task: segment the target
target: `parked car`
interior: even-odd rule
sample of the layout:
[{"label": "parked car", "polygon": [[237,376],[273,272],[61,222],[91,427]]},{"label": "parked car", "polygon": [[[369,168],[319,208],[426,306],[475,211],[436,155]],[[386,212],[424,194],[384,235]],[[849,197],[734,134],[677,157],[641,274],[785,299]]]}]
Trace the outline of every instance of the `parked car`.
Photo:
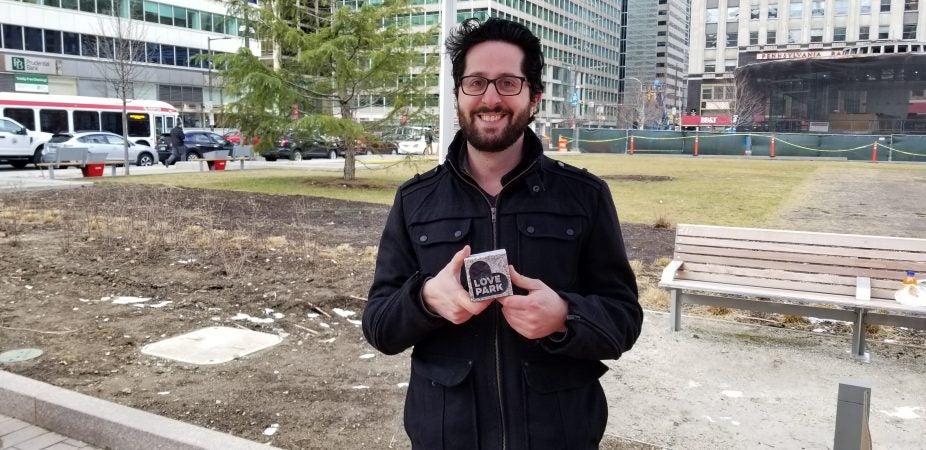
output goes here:
[{"label": "parked car", "polygon": [[[240,130],[234,130],[225,134],[223,137],[227,140],[233,144],[237,145],[241,144],[241,134]],[[259,139],[256,135],[250,139],[250,145],[256,145],[259,143]]]},{"label": "parked car", "polygon": [[[423,154],[426,148],[425,135],[427,131],[427,127],[415,126],[404,126],[399,128],[394,132],[396,137],[397,147],[392,153],[395,154]],[[435,148],[439,145],[435,142],[431,146]]]},{"label": "parked car", "polygon": [[[71,133],[58,133],[53,135],[44,147],[42,159],[46,161],[53,161],[58,148],[73,147],[84,147],[93,153],[106,153],[106,161],[120,161],[125,159],[125,141],[123,137],[110,132],[100,131],[79,131]],[[152,147],[128,141],[128,158],[131,163],[141,166],[151,166],[157,162],[157,153]]]},{"label": "parked car", "polygon": [[[345,156],[346,149],[341,140],[337,138],[315,135],[308,137],[299,136],[292,132],[287,132],[284,137],[276,141],[274,148],[264,152],[263,157],[268,161],[274,161],[278,159],[289,159],[295,161],[314,158],[327,158],[334,159]],[[365,143],[359,141],[355,147],[355,155],[362,155],[367,153],[367,148]]]},{"label": "parked car", "polygon": [[[218,134],[210,131],[202,131],[196,130],[192,131],[184,130],[185,137],[184,144],[187,150],[186,157],[186,161],[201,159],[206,152],[222,150],[227,150],[230,154],[235,145]],[[172,151],[169,134],[165,134],[158,140],[157,149],[158,156],[160,161],[166,161]]]},{"label": "parked car", "polygon": [[397,154],[398,146],[398,135],[394,132],[383,133],[381,136],[375,136],[367,143],[367,148],[371,154]]},{"label": "parked car", "polygon": [[15,168],[22,169],[29,163],[39,163],[45,143],[52,137],[51,133],[32,131],[13,119],[5,117],[0,117],[0,161],[4,161],[10,164]]}]

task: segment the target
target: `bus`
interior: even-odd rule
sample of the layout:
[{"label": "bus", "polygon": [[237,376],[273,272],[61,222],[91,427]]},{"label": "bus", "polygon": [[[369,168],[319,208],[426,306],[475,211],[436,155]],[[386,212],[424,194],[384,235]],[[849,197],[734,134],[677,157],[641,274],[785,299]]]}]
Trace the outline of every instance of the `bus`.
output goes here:
[{"label": "bus", "polygon": [[[44,143],[55,133],[83,131],[107,131],[123,136],[122,101],[115,98],[0,92],[0,116],[10,118],[26,127],[35,136],[40,136],[39,145],[35,148],[32,162],[40,162]],[[155,148],[159,135],[167,133],[181,120],[178,110],[168,103],[155,100],[129,100],[126,107],[129,141]]]}]

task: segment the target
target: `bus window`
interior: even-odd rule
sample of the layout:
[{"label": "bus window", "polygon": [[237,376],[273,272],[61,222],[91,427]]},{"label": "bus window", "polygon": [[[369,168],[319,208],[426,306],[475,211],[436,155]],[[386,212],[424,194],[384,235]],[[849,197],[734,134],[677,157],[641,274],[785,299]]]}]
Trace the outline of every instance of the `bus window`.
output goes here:
[{"label": "bus window", "polygon": [[101,112],[101,127],[102,131],[108,131],[122,136],[122,113],[118,112]]},{"label": "bus window", "polygon": [[70,130],[68,122],[68,114],[66,110],[55,110],[43,109],[39,111],[40,121],[40,131],[54,133],[68,132]]},{"label": "bus window", "polygon": [[148,137],[151,135],[150,118],[149,114],[133,113],[128,113],[128,135],[134,137]]},{"label": "bus window", "polygon": [[75,131],[100,131],[100,126],[99,113],[92,111],[73,111],[73,122]]},{"label": "bus window", "polygon": [[164,122],[164,117],[162,116],[156,116],[155,119],[156,134],[159,136],[165,133]]},{"label": "bus window", "polygon": [[34,112],[32,109],[16,108],[5,108],[3,115],[18,122],[27,128],[34,131],[36,130]]},{"label": "bus window", "polygon": [[176,119],[172,116],[168,116],[170,117],[165,117],[165,123],[167,132],[168,132],[174,128],[174,119]]}]

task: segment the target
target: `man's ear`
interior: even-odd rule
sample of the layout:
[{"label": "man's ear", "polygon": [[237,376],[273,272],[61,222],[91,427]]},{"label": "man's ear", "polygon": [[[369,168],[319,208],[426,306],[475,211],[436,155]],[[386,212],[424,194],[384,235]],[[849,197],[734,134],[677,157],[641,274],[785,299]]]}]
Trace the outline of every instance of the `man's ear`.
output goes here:
[{"label": "man's ear", "polygon": [[539,106],[541,103],[542,93],[536,93],[538,94],[534,95],[531,101],[531,110],[535,112],[538,110]]}]

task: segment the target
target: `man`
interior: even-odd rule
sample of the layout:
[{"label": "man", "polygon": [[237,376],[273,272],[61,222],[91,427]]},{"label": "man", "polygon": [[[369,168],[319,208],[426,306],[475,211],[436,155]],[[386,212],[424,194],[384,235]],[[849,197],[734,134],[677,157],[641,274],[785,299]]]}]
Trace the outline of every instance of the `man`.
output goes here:
[{"label": "man", "polygon": [[178,120],[175,126],[170,133],[170,142],[172,150],[170,155],[165,162],[165,166],[169,167],[177,160],[184,160],[186,155],[186,148],[184,144],[185,136],[182,126],[182,120]]},{"label": "man", "polygon": [[[607,421],[607,404],[598,378],[608,370],[601,359],[617,359],[636,342],[643,319],[634,276],[627,259],[613,202],[606,184],[591,174],[545,157],[541,142],[528,126],[541,99],[543,58],[539,39],[518,23],[492,18],[481,25],[472,20],[465,21],[446,43],[453,65],[458,118],[462,128],[448,148],[446,163],[400,186],[381,239],[374,280],[363,317],[363,332],[370,343],[385,354],[397,354],[412,346],[410,381],[405,406],[405,428],[415,449],[590,449],[598,447]],[[460,276],[465,256],[496,249],[506,249],[515,294],[492,301],[471,302]]]},{"label": "man", "polygon": [[432,128],[429,125],[424,132],[424,138],[426,146],[425,145],[424,154],[427,155],[431,155],[433,152],[433,145],[432,147],[434,137]]}]

